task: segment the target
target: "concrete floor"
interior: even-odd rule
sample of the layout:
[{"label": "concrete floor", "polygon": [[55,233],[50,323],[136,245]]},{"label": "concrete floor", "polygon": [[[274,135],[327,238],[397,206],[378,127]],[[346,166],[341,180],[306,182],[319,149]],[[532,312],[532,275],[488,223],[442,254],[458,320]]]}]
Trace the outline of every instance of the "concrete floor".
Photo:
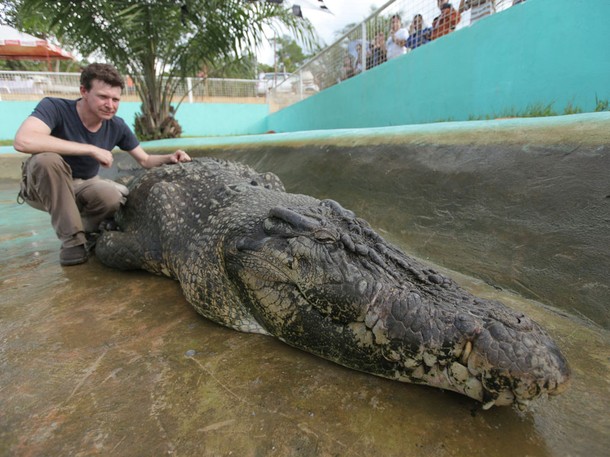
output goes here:
[{"label": "concrete floor", "polygon": [[610,449],[610,337],[607,330],[453,272],[446,272],[464,287],[481,296],[496,298],[542,322],[563,349],[574,371],[573,385],[563,396],[540,402],[524,415],[505,407],[480,412],[475,402],[458,394],[385,380],[345,369],[291,348],[271,338],[235,332],[215,325],[196,314],[184,299],[176,282],[141,272],[124,273],[106,268],[94,258],[83,266],[63,268],[58,263],[59,246],[46,214],[15,203],[17,182],[0,179],[0,456],[361,456],[602,456]]}]

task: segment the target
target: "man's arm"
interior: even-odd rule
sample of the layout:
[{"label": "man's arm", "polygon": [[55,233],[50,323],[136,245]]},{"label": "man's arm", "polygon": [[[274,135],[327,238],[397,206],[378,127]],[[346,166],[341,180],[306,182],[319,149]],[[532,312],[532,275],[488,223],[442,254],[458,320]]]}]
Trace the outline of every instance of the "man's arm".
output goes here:
[{"label": "man's arm", "polygon": [[61,139],[51,136],[51,129],[42,121],[36,117],[30,116],[22,123],[15,136],[13,146],[17,151],[30,154],[34,154],[46,152],[51,152],[66,155],[85,155],[95,158],[103,167],[111,167],[113,160],[111,152],[95,146]]},{"label": "man's arm", "polygon": [[176,150],[173,154],[159,155],[150,155],[144,151],[144,149],[140,146],[139,146],[128,152],[143,168],[151,168],[166,164],[175,164],[181,162],[187,162],[192,161],[190,157],[184,150]]}]

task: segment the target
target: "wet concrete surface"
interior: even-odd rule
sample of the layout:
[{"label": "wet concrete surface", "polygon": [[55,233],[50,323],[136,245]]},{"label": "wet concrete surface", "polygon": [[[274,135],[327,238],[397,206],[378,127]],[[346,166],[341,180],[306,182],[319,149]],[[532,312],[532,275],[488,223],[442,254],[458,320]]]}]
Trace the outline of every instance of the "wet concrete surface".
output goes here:
[{"label": "wet concrete surface", "polygon": [[94,258],[82,266],[63,268],[58,263],[59,247],[46,214],[15,203],[16,181],[0,181],[0,456],[158,456],[508,456],[605,456],[610,446],[610,337],[607,330],[536,302],[497,289],[455,272],[440,269],[477,295],[499,299],[543,323],[565,353],[573,370],[573,385],[564,395],[540,402],[525,414],[506,407],[483,411],[469,398],[440,390],[390,381],[344,368],[289,347],[269,337],[240,333],[215,325],[196,314],[183,297],[176,282],[143,272],[119,272],[103,266]]}]

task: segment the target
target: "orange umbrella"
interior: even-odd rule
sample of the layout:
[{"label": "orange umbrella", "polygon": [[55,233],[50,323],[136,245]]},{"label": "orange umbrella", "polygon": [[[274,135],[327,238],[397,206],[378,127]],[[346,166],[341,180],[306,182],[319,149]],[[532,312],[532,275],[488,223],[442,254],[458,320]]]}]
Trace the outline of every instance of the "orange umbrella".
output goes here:
[{"label": "orange umbrella", "polygon": [[52,59],[57,60],[74,60],[74,57],[68,52],[52,44],[47,41],[19,31],[7,25],[0,25],[0,59],[7,60],[48,60]]}]

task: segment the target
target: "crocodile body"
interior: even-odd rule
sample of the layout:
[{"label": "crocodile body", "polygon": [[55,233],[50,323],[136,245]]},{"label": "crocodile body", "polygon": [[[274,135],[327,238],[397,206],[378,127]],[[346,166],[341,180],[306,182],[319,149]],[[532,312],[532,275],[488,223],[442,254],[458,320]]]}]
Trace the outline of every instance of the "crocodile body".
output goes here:
[{"label": "crocodile body", "polygon": [[104,232],[97,244],[96,255],[106,265],[122,269],[142,269],[179,280],[186,298],[202,316],[236,330],[270,335],[293,346],[351,368],[400,381],[429,385],[462,393],[483,403],[485,407],[513,404],[523,409],[533,398],[561,393],[569,383],[570,371],[556,344],[538,324],[499,302],[478,298],[459,287],[454,281],[409,256],[380,237],[369,224],[335,202],[286,192],[280,180],[272,173],[259,173],[244,165],[212,159],[200,159],[189,164],[153,168],[132,181],[128,202],[115,217],[122,231]]}]

